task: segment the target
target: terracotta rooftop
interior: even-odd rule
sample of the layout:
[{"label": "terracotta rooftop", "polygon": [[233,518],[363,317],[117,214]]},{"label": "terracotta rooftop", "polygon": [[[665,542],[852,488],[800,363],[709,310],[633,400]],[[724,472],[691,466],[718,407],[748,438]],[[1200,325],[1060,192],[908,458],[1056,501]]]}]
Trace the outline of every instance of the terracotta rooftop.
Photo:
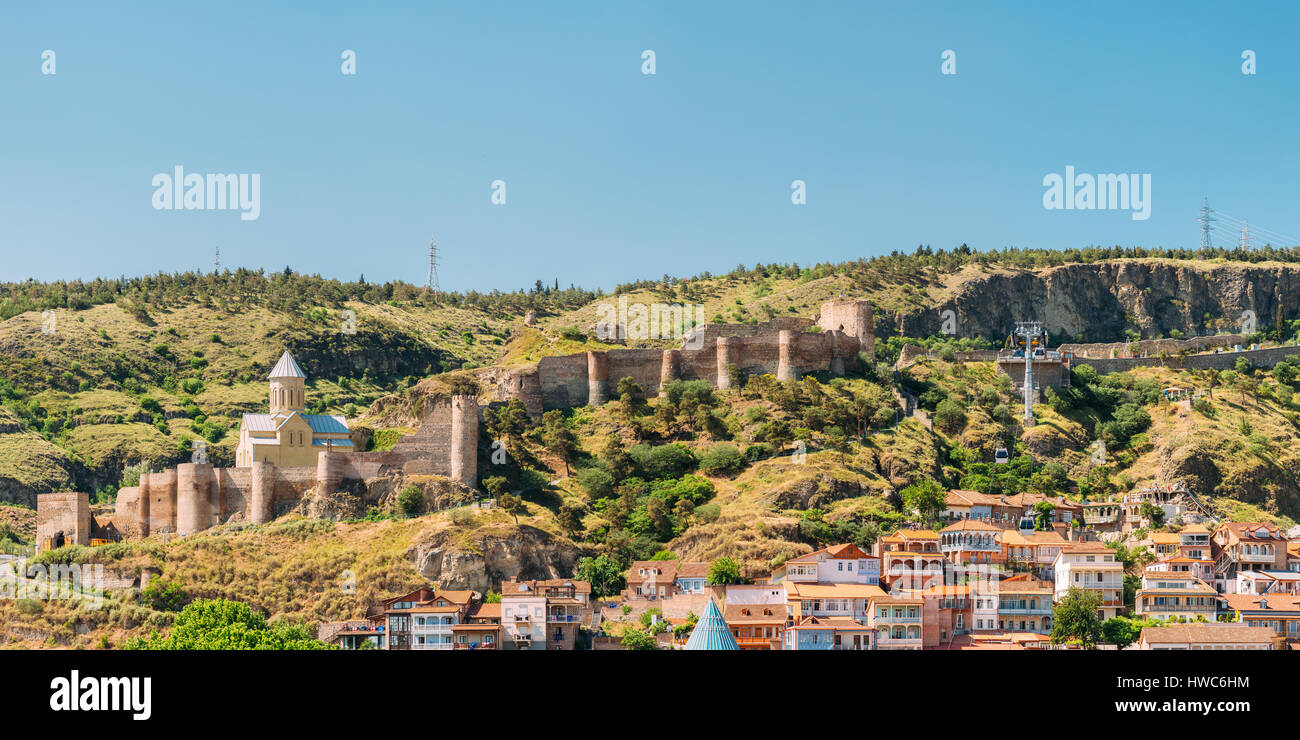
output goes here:
[{"label": "terracotta rooftop", "polygon": [[1276,633],[1269,627],[1254,627],[1239,623],[1227,623],[1209,622],[1170,625],[1155,627],[1144,627],[1141,633],[1141,641],[1149,643],[1182,643],[1239,644],[1262,643],[1271,644]]}]

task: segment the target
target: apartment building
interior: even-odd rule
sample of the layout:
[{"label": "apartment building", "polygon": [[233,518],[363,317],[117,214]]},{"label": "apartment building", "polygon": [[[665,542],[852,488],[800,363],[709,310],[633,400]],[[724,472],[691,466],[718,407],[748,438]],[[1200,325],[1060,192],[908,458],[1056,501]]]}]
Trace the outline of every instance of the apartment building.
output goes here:
[{"label": "apartment building", "polygon": [[1097,542],[1073,543],[1060,551],[1053,565],[1054,577],[1054,599],[1059,602],[1065,597],[1071,587],[1097,592],[1101,597],[1100,613],[1103,619],[1114,618],[1123,607],[1123,565],[1116,560],[1114,552],[1109,548]]},{"label": "apartment building", "polygon": [[674,560],[652,561],[633,561],[626,575],[627,587],[623,592],[623,598],[664,599],[680,594],[699,594],[704,592],[709,563]]},{"label": "apartment building", "polygon": [[758,604],[728,603],[723,611],[723,618],[741,650],[782,650],[783,634],[787,621],[787,610],[784,604],[762,603]]},{"label": "apartment building", "polygon": [[480,603],[472,607],[463,623],[451,625],[454,639],[453,648],[459,650],[465,649],[474,650],[501,650],[501,603]]},{"label": "apartment building", "polygon": [[[996,599],[996,628],[1001,631],[1050,633],[1052,629],[1052,620],[1054,591],[1052,583],[1026,575],[1017,575],[993,584],[997,590],[982,597]],[[981,612],[976,619],[987,619],[987,612]]]},{"label": "apartment building", "polygon": [[789,618],[796,623],[809,616],[826,617],[844,617],[862,621],[867,613],[870,600],[885,595],[883,589],[875,585],[848,583],[802,583],[787,580],[783,583]]}]

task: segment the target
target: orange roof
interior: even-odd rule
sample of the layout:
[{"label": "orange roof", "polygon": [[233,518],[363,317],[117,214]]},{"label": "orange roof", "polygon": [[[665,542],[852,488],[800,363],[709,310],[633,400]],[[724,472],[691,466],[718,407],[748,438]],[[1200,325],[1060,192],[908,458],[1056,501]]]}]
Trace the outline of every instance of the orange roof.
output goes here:
[{"label": "orange roof", "polygon": [[959,531],[969,531],[1002,532],[1001,528],[992,525],[977,519],[966,519],[943,528],[940,532]]},{"label": "orange roof", "polygon": [[892,537],[906,539],[938,539],[939,535],[936,531],[921,529],[898,529]]}]

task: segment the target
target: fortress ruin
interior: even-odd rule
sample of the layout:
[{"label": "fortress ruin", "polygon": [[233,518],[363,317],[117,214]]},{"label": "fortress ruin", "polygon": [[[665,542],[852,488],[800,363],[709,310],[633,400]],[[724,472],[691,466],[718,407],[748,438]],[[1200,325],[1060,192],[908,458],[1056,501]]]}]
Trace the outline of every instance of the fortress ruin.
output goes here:
[{"label": "fortress ruin", "polygon": [[732,365],[743,375],[771,374],[781,380],[796,379],[800,374],[823,371],[841,375],[857,364],[860,352],[874,358],[875,334],[872,308],[866,300],[824,301],[815,319],[789,317],[758,324],[725,324],[701,326],[687,333],[678,349],[616,349],[542,358],[535,367],[512,374],[498,391],[505,400],[520,399],[533,417],[546,410],[602,404],[611,399],[618,380],[630,376],[651,397],[664,385],[675,380],[703,380],[720,389],[730,388]]}]

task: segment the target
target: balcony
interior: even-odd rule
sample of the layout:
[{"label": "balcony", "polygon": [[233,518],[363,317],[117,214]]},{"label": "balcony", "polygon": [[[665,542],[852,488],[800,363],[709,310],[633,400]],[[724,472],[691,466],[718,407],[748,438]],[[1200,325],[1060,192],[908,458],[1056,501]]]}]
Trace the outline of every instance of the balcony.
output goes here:
[{"label": "balcony", "polygon": [[526,614],[518,614],[513,617],[513,621],[517,623],[531,624],[532,620],[531,616]]},{"label": "balcony", "polygon": [[880,649],[920,649],[922,646],[922,639],[920,636],[910,637],[894,637],[882,634],[877,637],[877,647]]},{"label": "balcony", "polygon": [[431,643],[427,642],[422,644],[418,643],[413,643],[409,648],[413,650],[450,650],[454,649],[454,644],[450,642],[443,642]]},{"label": "balcony", "polygon": [[428,635],[451,634],[452,628],[452,624],[414,624],[411,629],[411,633],[417,635]]},{"label": "balcony", "polygon": [[876,615],[874,620],[878,623],[888,623],[892,624],[897,623],[901,624],[914,623],[921,623],[921,618],[919,615],[913,616]]},{"label": "balcony", "polygon": [[1239,552],[1235,555],[1238,562],[1258,563],[1273,563],[1275,558],[1274,554],[1249,553]]},{"label": "balcony", "polygon": [[1023,615],[1027,616],[1042,615],[1051,615],[1053,611],[1053,607],[1049,604],[1036,607],[999,607],[996,611],[1000,614],[1018,616]]},{"label": "balcony", "polygon": [[579,615],[569,614],[547,614],[547,623],[577,623],[581,621],[581,617]]}]

